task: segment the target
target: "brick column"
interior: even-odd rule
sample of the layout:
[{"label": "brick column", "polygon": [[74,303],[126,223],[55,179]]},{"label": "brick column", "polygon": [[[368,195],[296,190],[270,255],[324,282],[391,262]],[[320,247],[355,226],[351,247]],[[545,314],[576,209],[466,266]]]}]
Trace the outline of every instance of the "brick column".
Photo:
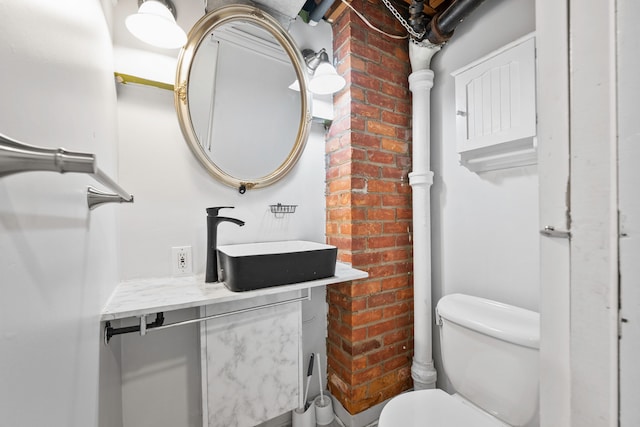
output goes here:
[{"label": "brick column", "polygon": [[[330,391],[351,414],[359,413],[412,387],[411,372],[413,324],[411,230],[412,218],[411,195],[407,177],[411,168],[410,123],[411,105],[407,79],[410,71],[407,40],[393,40],[371,30],[348,8],[334,23],[334,52],[339,72],[347,81],[347,87],[334,97],[335,118],[327,138],[327,242],[339,247],[339,261],[350,263],[356,268],[368,271],[369,279],[328,287],[328,371]],[[364,14],[374,25],[394,34],[405,33],[379,1],[353,0],[352,5]]]}]

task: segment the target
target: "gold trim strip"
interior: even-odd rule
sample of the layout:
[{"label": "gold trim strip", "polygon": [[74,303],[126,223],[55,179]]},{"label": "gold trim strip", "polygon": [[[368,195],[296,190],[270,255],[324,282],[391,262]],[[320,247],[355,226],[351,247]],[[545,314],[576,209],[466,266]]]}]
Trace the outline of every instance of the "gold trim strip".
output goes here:
[{"label": "gold trim strip", "polygon": [[123,84],[128,84],[132,83],[155,87],[166,90],[174,91],[174,85],[170,84],[147,79],[131,75],[115,72],[114,73],[117,82]]}]

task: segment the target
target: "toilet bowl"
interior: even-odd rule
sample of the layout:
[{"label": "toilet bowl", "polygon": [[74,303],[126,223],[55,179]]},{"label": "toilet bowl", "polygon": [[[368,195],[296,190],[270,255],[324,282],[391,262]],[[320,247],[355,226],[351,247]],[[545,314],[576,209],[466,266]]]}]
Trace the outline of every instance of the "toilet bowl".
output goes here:
[{"label": "toilet bowl", "polygon": [[498,427],[535,425],[538,411],[538,385],[539,313],[486,299],[460,294],[453,294],[444,297],[439,301],[436,310],[436,323],[439,327],[443,365],[448,378],[457,393],[451,395],[442,390],[423,390],[408,392],[393,398],[383,407],[377,427]]},{"label": "toilet bowl", "polygon": [[507,427],[509,426],[501,422],[495,418],[466,402],[460,397],[456,395],[450,395],[439,389],[423,390],[405,393],[392,399],[384,408],[379,419],[378,427],[396,426],[409,427]]}]

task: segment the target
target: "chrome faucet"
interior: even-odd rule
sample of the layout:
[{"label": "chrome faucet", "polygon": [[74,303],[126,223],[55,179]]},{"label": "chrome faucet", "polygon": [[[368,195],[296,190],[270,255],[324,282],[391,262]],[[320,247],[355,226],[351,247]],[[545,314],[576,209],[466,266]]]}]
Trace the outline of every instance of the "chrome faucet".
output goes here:
[{"label": "chrome faucet", "polygon": [[207,215],[207,256],[205,280],[206,283],[218,282],[217,253],[217,227],[222,222],[231,222],[239,226],[244,226],[246,222],[233,218],[218,216],[219,210],[222,209],[230,209],[234,207],[212,207],[206,209]]}]

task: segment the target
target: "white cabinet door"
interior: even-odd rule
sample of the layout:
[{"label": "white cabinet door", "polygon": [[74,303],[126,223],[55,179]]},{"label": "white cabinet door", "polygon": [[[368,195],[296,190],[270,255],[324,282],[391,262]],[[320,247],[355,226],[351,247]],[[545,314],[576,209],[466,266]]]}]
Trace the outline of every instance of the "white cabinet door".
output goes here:
[{"label": "white cabinet door", "polygon": [[[299,367],[301,338],[301,302],[295,302],[227,316],[204,322],[201,330],[204,427],[251,427],[290,411],[298,406],[298,392],[301,380]],[[286,300],[290,294],[280,294],[206,306],[204,315],[210,316]]]},{"label": "white cabinet door", "polygon": [[535,137],[536,133],[535,54],[535,40],[533,34],[529,34],[452,73],[455,78],[457,149],[462,164],[473,171],[483,171],[532,164],[536,163]]}]

